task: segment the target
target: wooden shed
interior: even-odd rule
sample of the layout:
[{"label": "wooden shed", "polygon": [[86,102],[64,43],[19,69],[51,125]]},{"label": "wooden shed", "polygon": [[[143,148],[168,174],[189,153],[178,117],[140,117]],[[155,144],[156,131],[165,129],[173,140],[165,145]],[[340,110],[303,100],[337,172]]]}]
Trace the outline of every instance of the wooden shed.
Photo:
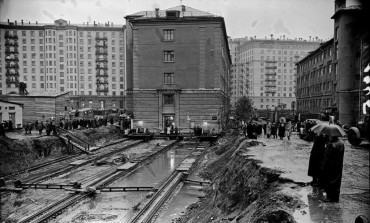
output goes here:
[{"label": "wooden shed", "polygon": [[49,120],[50,118],[57,119],[67,117],[70,109],[69,106],[69,92],[31,92],[27,95],[6,95],[0,98],[6,101],[12,102],[19,103],[23,104],[23,123],[32,122],[39,120]]}]

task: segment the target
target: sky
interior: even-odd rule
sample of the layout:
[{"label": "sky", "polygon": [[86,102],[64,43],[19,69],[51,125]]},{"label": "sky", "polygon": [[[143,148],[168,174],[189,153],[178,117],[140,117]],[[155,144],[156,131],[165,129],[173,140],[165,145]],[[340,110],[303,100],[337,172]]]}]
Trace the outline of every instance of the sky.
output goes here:
[{"label": "sky", "polygon": [[270,37],[271,33],[277,38],[283,35],[291,39],[298,38],[309,39],[310,36],[325,40],[330,39],[333,35],[333,21],[331,18],[334,12],[334,0],[181,0],[66,0],[0,0],[0,21],[6,23],[7,19],[20,21],[22,19],[26,22],[53,23],[54,20],[62,18],[68,21],[72,24],[80,24],[93,21],[104,23],[109,21],[115,24],[125,24],[124,16],[145,10],[154,10],[155,8],[166,9],[183,4],[190,7],[224,17],[226,25],[227,35],[233,38],[256,36],[258,38]]}]

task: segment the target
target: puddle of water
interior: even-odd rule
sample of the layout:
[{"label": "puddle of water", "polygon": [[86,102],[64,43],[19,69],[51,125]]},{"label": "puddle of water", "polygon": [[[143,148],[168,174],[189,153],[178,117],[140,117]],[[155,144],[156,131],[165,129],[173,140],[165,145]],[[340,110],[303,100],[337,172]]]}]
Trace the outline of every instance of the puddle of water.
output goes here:
[{"label": "puddle of water", "polygon": [[349,195],[342,194],[339,202],[335,203],[327,202],[322,202],[325,197],[322,191],[317,188],[310,187],[306,187],[301,189],[298,193],[301,197],[301,200],[308,206],[304,208],[297,210],[293,213],[293,216],[297,222],[304,223],[352,223],[358,215],[364,215],[369,216],[369,211],[364,205],[360,205],[347,197]]},{"label": "puddle of water", "polygon": [[176,194],[176,195],[168,206],[168,209],[162,212],[158,218],[157,217],[156,222],[165,223],[170,223],[174,222],[174,220],[184,214],[186,208],[192,204],[197,202],[199,198],[197,197],[205,195],[204,194],[201,190],[200,192],[195,185],[186,184],[185,183],[178,194]]}]

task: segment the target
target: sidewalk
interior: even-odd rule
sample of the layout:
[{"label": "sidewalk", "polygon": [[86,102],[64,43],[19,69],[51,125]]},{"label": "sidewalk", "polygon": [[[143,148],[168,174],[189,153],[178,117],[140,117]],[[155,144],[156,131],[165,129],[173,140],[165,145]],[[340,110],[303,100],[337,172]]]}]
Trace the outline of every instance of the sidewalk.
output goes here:
[{"label": "sidewalk", "polygon": [[249,148],[248,155],[252,155],[253,159],[262,161],[261,166],[276,170],[282,172],[281,177],[295,182],[303,186],[294,186],[288,183],[282,185],[281,191],[288,194],[299,197],[305,204],[301,209],[295,211],[294,216],[297,222],[302,223],[320,223],[318,222],[352,223],[358,215],[364,215],[370,220],[370,205],[369,160],[369,147],[356,148],[351,146],[346,140],[345,144],[344,167],[341,188],[340,202],[336,203],[329,203],[321,201],[325,198],[320,190],[307,184],[313,179],[307,175],[309,158],[313,142],[302,141],[297,135],[293,135],[289,142],[286,137],[284,140],[276,139],[258,138],[258,140],[266,144],[266,146],[261,145]]}]

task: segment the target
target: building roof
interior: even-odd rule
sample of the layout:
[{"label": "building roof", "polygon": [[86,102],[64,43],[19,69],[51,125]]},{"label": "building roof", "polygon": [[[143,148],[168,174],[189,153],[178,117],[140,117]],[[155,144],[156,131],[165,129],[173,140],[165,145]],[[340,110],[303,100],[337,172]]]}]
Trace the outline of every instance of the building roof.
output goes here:
[{"label": "building roof", "polygon": [[333,44],[334,40],[334,38],[331,38],[331,39],[321,44],[316,50],[312,51],[305,57],[298,61],[296,64],[300,64],[301,63],[307,59],[311,57],[313,56],[311,55],[315,55],[318,51],[320,51],[324,48],[331,44]]},{"label": "building roof", "polygon": [[[161,18],[165,18],[166,16],[166,11],[179,11],[181,12],[179,16],[182,17],[220,17],[207,12],[206,12],[196,9],[184,5],[181,5],[167,9],[158,11],[158,17]],[[125,16],[128,17],[136,17],[141,19],[150,18],[157,18],[155,9],[150,11],[142,11],[129,15]]]},{"label": "building roof", "polygon": [[2,100],[0,98],[0,102],[12,104],[23,106],[23,104],[21,103],[13,102]]},{"label": "building roof", "polygon": [[69,94],[69,92],[52,91],[36,90],[32,91],[31,89],[27,95],[23,95],[15,94],[6,95],[6,96],[15,97],[58,97],[67,94]]}]

